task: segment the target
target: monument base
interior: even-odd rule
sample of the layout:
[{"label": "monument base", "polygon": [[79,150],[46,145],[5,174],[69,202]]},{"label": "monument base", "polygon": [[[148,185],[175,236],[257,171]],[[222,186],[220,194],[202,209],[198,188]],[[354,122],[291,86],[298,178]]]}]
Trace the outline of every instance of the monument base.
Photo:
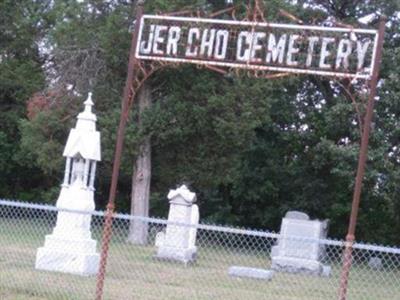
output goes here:
[{"label": "monument base", "polygon": [[91,239],[65,239],[56,237],[52,235],[48,235],[46,238],[44,247],[38,249],[36,257],[35,268],[39,270],[53,271],[74,274],[84,276],[88,276],[97,274],[99,265],[100,257],[96,252],[96,241]]},{"label": "monument base", "polygon": [[161,259],[170,260],[184,263],[185,264],[191,263],[195,261],[196,259],[197,248],[196,247],[192,248],[188,248],[186,249],[171,247],[165,246],[160,246],[157,251],[156,258]]},{"label": "monument base", "polygon": [[324,270],[324,265],[318,261],[312,260],[302,259],[278,256],[272,258],[272,264],[271,269],[275,271],[281,272],[296,273],[300,273],[321,276]]}]

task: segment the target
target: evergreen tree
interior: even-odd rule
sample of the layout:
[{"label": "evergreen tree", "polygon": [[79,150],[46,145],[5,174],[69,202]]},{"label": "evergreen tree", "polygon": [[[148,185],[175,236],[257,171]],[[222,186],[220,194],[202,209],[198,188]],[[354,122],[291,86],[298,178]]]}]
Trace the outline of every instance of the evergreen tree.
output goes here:
[{"label": "evergreen tree", "polygon": [[27,100],[36,92],[44,88],[45,84],[45,75],[42,67],[45,62],[45,55],[41,51],[45,35],[52,22],[50,11],[50,1],[30,1],[26,0],[14,1],[5,0],[0,3],[0,168],[1,172],[0,181],[0,191],[1,197],[7,197],[32,200],[36,194],[30,194],[35,187],[40,185],[40,177],[36,168],[25,164],[24,158],[18,155],[20,144],[20,133],[18,129],[18,122],[26,117],[25,111]]},{"label": "evergreen tree", "polygon": [[[296,76],[275,80],[220,75],[194,66],[184,66],[157,73],[150,81],[152,105],[140,113],[141,127],[137,125],[139,114],[137,107],[133,109],[127,132],[117,200],[118,210],[129,211],[132,167],[142,141],[150,136],[152,156],[150,215],[166,216],[167,208],[166,194],[169,188],[184,182],[197,192],[203,220],[221,223],[278,230],[282,217],[287,210],[302,210],[317,218],[329,218],[331,222],[330,235],[341,238],[345,236],[350,210],[360,141],[359,120],[351,100],[346,95],[339,84],[318,76]],[[103,159],[98,174],[97,195],[98,207],[103,207],[107,199],[123,85],[125,80],[134,11],[130,1],[58,1],[27,1],[19,6],[10,1],[2,2],[1,19],[0,104],[2,116],[0,122],[0,166],[6,175],[0,178],[1,194],[32,199],[34,185],[41,191],[42,200],[55,201],[62,170],[62,148],[87,91],[93,90],[102,138]],[[386,14],[389,18],[386,35],[384,57],[364,188],[357,237],[374,242],[399,243],[400,217],[399,180],[399,125],[400,102],[399,77],[400,70],[399,5],[397,0],[353,1],[321,1],[317,0],[285,1],[265,0],[267,21],[287,23],[291,22],[277,13],[282,8],[306,21],[312,20],[317,24],[334,20],[363,27],[357,20],[370,14],[369,27],[375,27],[378,14]],[[176,11],[188,6],[213,11],[224,7],[224,1],[206,1],[157,0],[146,2],[146,14],[157,10]],[[51,55],[46,60],[37,41],[46,42]],[[239,6],[238,17],[244,16],[245,1],[236,0],[234,4]],[[23,7],[37,7],[28,11],[40,19],[27,18]],[[43,66],[48,72],[49,81],[45,92]],[[30,103],[29,118],[24,118],[27,99]],[[22,183],[14,180],[15,176],[30,179]],[[22,190],[30,193],[24,197]]]}]

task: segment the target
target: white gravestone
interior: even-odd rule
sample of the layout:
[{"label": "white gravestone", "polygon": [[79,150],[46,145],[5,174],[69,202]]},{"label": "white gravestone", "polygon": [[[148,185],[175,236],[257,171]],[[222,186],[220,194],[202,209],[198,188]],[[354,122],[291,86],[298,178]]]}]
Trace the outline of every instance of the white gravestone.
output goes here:
[{"label": "white gravestone", "polygon": [[181,187],[175,190],[170,190],[168,197],[170,204],[170,208],[168,218],[168,222],[165,233],[161,232],[157,234],[156,239],[157,253],[156,258],[168,259],[182,262],[186,264],[195,260],[197,249],[196,244],[197,227],[199,220],[199,211],[198,206],[194,203],[196,200],[196,194],[191,192],[184,184]]},{"label": "white gravestone", "polygon": [[[79,114],[76,128],[71,130],[63,155],[66,159],[66,164],[64,180],[56,206],[61,209],[71,210],[71,212],[63,211],[58,212],[56,225],[52,234],[46,236],[44,246],[37,250],[35,268],[40,270],[55,271],[83,275],[97,274],[99,263],[99,255],[96,251],[96,241],[91,238],[90,226],[91,222],[91,212],[95,211],[94,198],[94,186],[96,163],[101,160],[100,149],[100,134],[96,129],[96,117],[91,111],[93,104],[90,93],[88,98],[85,102],[85,111]],[[72,212],[79,211],[85,213]]]},{"label": "white gravestone", "polygon": [[257,279],[268,280],[268,281],[272,279],[274,274],[274,271],[256,268],[252,268],[239,266],[230,266],[228,270],[228,274],[231,276],[236,277],[240,277]]},{"label": "white gravestone", "polygon": [[382,270],[383,268],[383,266],[382,259],[377,257],[370,257],[369,262],[368,260],[368,265],[371,269],[378,270]]},{"label": "white gravestone", "polygon": [[327,235],[328,221],[310,220],[306,214],[298,212],[288,212],[282,220],[280,235],[277,245],[271,250],[272,270],[295,273],[303,273],[327,276],[326,272],[327,268],[320,261],[323,257],[325,253],[324,246],[319,243],[319,239],[325,239]]}]

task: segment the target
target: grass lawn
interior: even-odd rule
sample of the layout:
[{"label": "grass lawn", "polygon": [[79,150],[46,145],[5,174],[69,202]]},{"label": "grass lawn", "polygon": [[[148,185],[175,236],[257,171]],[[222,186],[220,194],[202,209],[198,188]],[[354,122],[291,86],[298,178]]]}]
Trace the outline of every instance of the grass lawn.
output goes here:
[{"label": "grass lawn", "polygon": [[[154,259],[155,246],[136,246],[125,243],[125,233],[116,231],[110,248],[105,289],[104,299],[141,299],[185,300],[192,299],[207,300],[214,299],[245,300],[260,299],[283,300],[337,299],[337,292],[339,284],[340,264],[332,262],[332,276],[327,278],[294,274],[276,273],[271,281],[237,278],[230,277],[227,273],[229,267],[233,265],[266,268],[270,266],[269,253],[262,251],[240,251],[218,247],[204,246],[200,243],[197,262],[186,267],[180,264]],[[52,225],[45,222],[32,219],[0,219],[0,300],[21,300],[66,299],[71,300],[94,299],[96,277],[83,277],[66,274],[38,271],[34,269],[36,249],[43,245],[45,235],[51,232]],[[396,268],[380,271],[373,271],[363,266],[357,266],[352,269],[349,287],[349,299],[360,300],[400,300],[400,279],[399,264]],[[94,237],[99,240],[100,228],[94,230]]]}]

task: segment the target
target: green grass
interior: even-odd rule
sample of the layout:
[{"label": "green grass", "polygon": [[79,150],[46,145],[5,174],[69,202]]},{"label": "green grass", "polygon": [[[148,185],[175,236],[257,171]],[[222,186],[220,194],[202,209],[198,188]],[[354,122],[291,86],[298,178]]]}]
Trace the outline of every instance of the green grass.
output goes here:
[{"label": "green grass", "polygon": [[[105,299],[182,300],[194,299],[205,300],[215,299],[244,300],[262,299],[283,300],[337,299],[338,281],[341,266],[332,263],[333,272],[331,278],[324,278],[294,274],[276,273],[272,281],[266,281],[229,277],[227,271],[230,266],[235,265],[268,268],[270,264],[268,253],[236,251],[224,249],[220,247],[199,247],[197,263],[185,267],[181,264],[154,259],[155,246],[135,246],[125,243],[125,239],[121,232],[115,234],[110,248],[105,289]],[[94,299],[96,277],[83,277],[59,273],[38,271],[34,269],[36,249],[43,244],[45,235],[51,233],[51,226],[32,220],[12,220],[0,219],[0,300],[25,300],[62,299],[75,300]],[[349,299],[360,300],[400,300],[400,272],[398,270],[372,271],[364,266],[355,266],[352,270],[349,287]],[[94,235],[99,240],[99,229]]]}]

